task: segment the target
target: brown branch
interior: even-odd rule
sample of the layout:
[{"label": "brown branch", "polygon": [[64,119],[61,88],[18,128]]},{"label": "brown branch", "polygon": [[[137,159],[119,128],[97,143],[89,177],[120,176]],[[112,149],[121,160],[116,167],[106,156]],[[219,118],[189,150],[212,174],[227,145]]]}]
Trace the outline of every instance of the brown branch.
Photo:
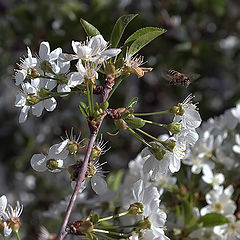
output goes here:
[{"label": "brown branch", "polygon": [[[87,149],[79,175],[72,195],[67,209],[63,220],[59,231],[57,236],[57,240],[63,240],[67,234],[66,229],[67,224],[72,211],[79,191],[82,183],[85,177],[86,172],[88,163],[94,143],[96,139],[97,135],[105,115],[103,115],[103,117],[99,121],[94,131],[92,130],[90,126],[90,133],[91,133],[89,142],[87,148]],[[105,87],[103,93],[103,102],[106,100],[114,84],[114,81],[115,77],[111,77],[111,79],[108,75],[105,80]]]}]

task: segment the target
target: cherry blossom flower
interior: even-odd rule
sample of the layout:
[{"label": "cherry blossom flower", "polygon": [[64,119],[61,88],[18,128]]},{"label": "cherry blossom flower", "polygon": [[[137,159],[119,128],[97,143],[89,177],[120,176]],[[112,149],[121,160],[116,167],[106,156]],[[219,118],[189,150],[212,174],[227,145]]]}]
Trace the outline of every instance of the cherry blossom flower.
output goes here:
[{"label": "cherry blossom flower", "polygon": [[20,69],[16,70],[16,73],[14,77],[16,81],[16,85],[18,85],[22,84],[27,76],[29,67],[30,68],[34,68],[36,66],[37,62],[37,58],[32,57],[32,55],[31,51],[29,47],[27,47],[27,58],[23,59],[21,57],[20,62],[22,62],[18,65]]},{"label": "cherry blossom flower", "polygon": [[61,171],[61,167],[63,166],[63,159],[64,161],[67,157],[69,153],[68,149],[67,151],[67,146],[69,141],[68,139],[58,144],[56,144],[50,147],[50,148],[47,155],[42,154],[34,154],[31,159],[31,165],[33,169],[39,172],[42,172],[48,170],[53,172],[57,172]]},{"label": "cherry blossom flower", "polygon": [[208,205],[202,208],[200,212],[202,216],[208,213],[213,212],[217,212],[222,214],[226,216],[226,215],[233,214],[236,208],[236,204],[235,203],[231,198],[233,192],[233,188],[231,185],[224,189],[223,190],[223,186],[220,186],[216,189],[211,190],[210,192],[206,194],[206,201],[208,204]]},{"label": "cherry blossom flower", "polygon": [[101,35],[97,35],[90,38],[90,39],[85,42],[72,41],[72,48],[76,55],[74,56],[76,60],[77,59],[87,60],[89,61],[101,63],[104,61],[109,59],[109,58],[117,56],[121,51],[121,49],[114,48],[106,49],[108,48],[108,44]]}]

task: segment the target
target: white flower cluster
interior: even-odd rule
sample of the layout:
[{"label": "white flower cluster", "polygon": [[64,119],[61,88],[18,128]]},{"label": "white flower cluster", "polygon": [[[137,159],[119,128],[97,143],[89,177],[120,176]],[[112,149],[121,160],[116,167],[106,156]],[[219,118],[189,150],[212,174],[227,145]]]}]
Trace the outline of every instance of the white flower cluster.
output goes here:
[{"label": "white flower cluster", "polygon": [[[48,42],[42,42],[40,45],[38,56],[34,57],[28,47],[27,50],[27,57],[20,60],[19,69],[16,70],[15,79],[15,84],[21,86],[21,92],[16,97],[15,107],[22,107],[18,122],[22,123],[26,121],[30,109],[32,109],[32,114],[38,117],[42,115],[43,110],[52,111],[56,108],[57,103],[54,97],[55,93],[67,93],[61,96],[66,96],[74,88],[84,83],[85,78],[91,78],[98,79],[98,74],[97,72],[103,63],[110,58],[118,55],[122,50],[113,48],[108,49],[108,43],[103,39],[102,35],[97,35],[82,43],[80,42],[72,41],[72,47],[75,54],[70,54],[62,53],[62,49],[58,48],[52,51],[50,50],[50,46]],[[73,60],[78,60],[76,66],[76,72],[70,72],[70,62]],[[30,82],[26,80],[30,78]]]},{"label": "white flower cluster", "polygon": [[[73,128],[69,137],[66,132],[67,137],[61,141],[61,142],[50,147],[47,154],[39,153],[41,154],[34,154],[31,159],[30,162],[33,169],[38,172],[43,172],[47,170],[51,172],[57,173],[63,170],[69,170],[70,174],[76,177],[75,175],[81,167],[81,161],[74,161],[82,156],[77,156],[77,155],[81,146],[82,141],[80,141],[80,134],[77,138],[73,133]],[[87,177],[83,183],[80,190],[81,192],[85,189],[89,179],[93,190],[99,195],[104,194],[107,190],[107,185],[103,174],[102,167],[105,163],[99,164],[99,160],[91,159],[88,168]],[[102,138],[99,139],[93,147],[98,149],[99,154],[98,158],[108,150],[104,150],[107,142],[103,142]],[[72,181],[76,181],[75,177]],[[74,182],[73,186],[76,184]]]},{"label": "white flower cluster", "polygon": [[[151,171],[153,171],[154,176],[159,173],[164,174],[169,170],[173,173],[179,171],[181,165],[181,161],[185,158],[187,147],[195,144],[198,139],[198,135],[195,129],[200,126],[201,122],[201,118],[199,113],[196,108],[196,105],[191,102],[192,98],[194,98],[190,94],[182,103],[178,105],[178,111],[183,111],[180,115],[176,113],[174,119],[173,118],[174,123],[180,123],[181,127],[181,131],[173,136],[167,140],[165,139],[166,144],[154,143],[154,148],[156,148],[156,151],[152,151],[148,148],[145,148],[142,153],[144,158],[148,158],[147,159],[143,167],[145,175]],[[160,148],[163,154],[160,160],[157,156]]]},{"label": "white flower cluster", "polygon": [[229,219],[229,223],[207,228],[203,227],[195,231],[190,234],[190,238],[205,239],[208,235],[208,239],[227,240],[235,240],[240,239],[240,222],[237,207],[237,202],[233,201],[233,195],[235,191],[232,185],[230,185],[224,188],[223,183],[229,182],[235,185],[239,182],[238,174],[240,162],[239,159],[239,136],[238,131],[240,124],[240,103],[236,107],[228,110],[222,115],[213,119],[209,119],[200,129],[200,138],[193,149],[191,149],[188,156],[184,161],[184,163],[190,166],[193,174],[198,174],[202,172],[202,180],[207,184],[211,185],[213,189],[206,193],[205,197],[207,205],[200,209],[199,217],[213,212],[220,213]]},{"label": "white flower cluster", "polygon": [[17,201],[17,204],[14,209],[10,204],[7,203],[7,197],[4,195],[3,194],[0,198],[0,233],[4,235],[2,236],[9,237],[12,232],[12,230],[17,231],[20,225],[20,223],[19,218],[23,210],[23,205],[19,205],[21,204]]}]

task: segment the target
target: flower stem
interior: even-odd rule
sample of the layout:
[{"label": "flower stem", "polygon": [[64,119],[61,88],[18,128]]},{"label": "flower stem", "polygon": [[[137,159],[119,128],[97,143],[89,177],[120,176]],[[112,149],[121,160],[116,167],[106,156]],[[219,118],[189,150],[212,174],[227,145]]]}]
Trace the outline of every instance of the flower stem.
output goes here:
[{"label": "flower stem", "polygon": [[128,209],[127,211],[114,215],[107,217],[99,219],[98,222],[99,223],[103,221],[106,221],[111,219],[120,217],[125,215],[129,213]]},{"label": "flower stem", "polygon": [[151,121],[147,120],[143,120],[147,123],[150,124],[157,126],[164,127],[166,127],[166,124],[162,124]]},{"label": "flower stem", "polygon": [[170,113],[170,111],[168,110],[164,111],[157,112],[143,113],[133,113],[134,116],[149,116],[163,114]]},{"label": "flower stem", "polygon": [[129,234],[120,233],[116,232],[109,231],[100,229],[95,229],[94,227],[93,231],[96,232],[98,232],[112,235],[121,237],[125,237],[125,238],[129,237]]},{"label": "flower stem", "polygon": [[21,240],[20,236],[18,232],[19,231],[14,231],[18,240]]},{"label": "flower stem", "polygon": [[126,77],[120,77],[120,78],[116,84],[114,86],[112,90],[109,94],[106,100],[106,101],[110,101],[109,100],[117,88],[125,78]]},{"label": "flower stem", "polygon": [[127,126],[127,130],[139,140],[145,144],[146,146],[151,148],[152,146],[148,143],[139,135],[132,129],[128,127]]},{"label": "flower stem", "polygon": [[104,239],[111,240],[116,240],[116,238],[114,238],[107,236],[103,234],[95,233],[95,235]]},{"label": "flower stem", "polygon": [[149,134],[138,128],[135,129],[140,132],[146,136],[158,142],[162,143],[163,142]]},{"label": "flower stem", "polygon": [[93,108],[93,100],[91,99],[90,88],[89,83],[87,83],[87,92],[88,102],[90,110],[90,117],[92,115],[94,111]]}]

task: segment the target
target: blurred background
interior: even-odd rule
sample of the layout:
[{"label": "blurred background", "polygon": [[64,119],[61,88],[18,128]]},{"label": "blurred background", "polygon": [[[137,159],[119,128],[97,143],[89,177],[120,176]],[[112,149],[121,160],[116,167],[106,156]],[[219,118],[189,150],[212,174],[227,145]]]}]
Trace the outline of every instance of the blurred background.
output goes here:
[{"label": "blurred background", "polygon": [[[78,107],[79,98],[74,97],[70,100],[58,99],[58,107],[51,114],[45,111],[41,119],[30,115],[25,123],[20,125],[17,120],[21,109],[14,107],[15,97],[18,91],[12,76],[21,56],[26,55],[26,46],[30,47],[33,52],[38,52],[40,42],[49,41],[52,50],[58,47],[62,48],[64,52],[72,53],[71,40],[79,41],[85,39],[86,35],[79,21],[82,18],[93,24],[102,34],[107,42],[110,38],[111,30],[116,20],[124,14],[135,13],[140,14],[128,26],[123,37],[122,42],[132,33],[142,27],[152,26],[166,28],[167,32],[145,47],[139,54],[145,56],[146,65],[155,69],[140,79],[134,76],[125,81],[113,98],[111,107],[120,107],[127,104],[133,97],[138,96],[140,101],[136,107],[136,112],[147,112],[164,110],[181,101],[190,93],[195,94],[203,121],[220,114],[237,103],[240,98],[240,4],[239,0],[111,0],[68,0],[43,0],[39,1],[27,0],[0,0],[0,144],[0,196],[6,193],[11,202],[19,199],[25,205],[24,214],[24,221],[32,221],[25,229],[25,239],[33,239],[39,227],[40,223],[49,221],[48,225],[54,229],[53,222],[42,216],[41,212],[46,211],[51,203],[57,202],[71,192],[69,176],[64,174],[35,173],[31,167],[29,162],[33,153],[46,152],[51,145],[60,142],[60,136],[64,136],[64,131],[74,127],[76,135],[81,132],[83,138],[88,136],[86,126]],[[114,137],[104,134],[103,138],[108,141],[112,149],[103,156],[101,161],[107,161],[106,170],[126,168],[128,163],[144,147],[135,139],[124,132]],[[173,69],[188,74],[195,73],[200,74],[200,78],[196,80],[187,88],[176,86],[170,86],[168,81],[162,77],[162,72],[169,69]],[[146,127],[145,130],[157,136],[165,131],[155,127]],[[163,123],[171,121],[170,116],[159,116],[150,119]],[[103,129],[110,131],[114,128],[110,122],[106,122]],[[59,226],[59,219],[54,223]]]}]

